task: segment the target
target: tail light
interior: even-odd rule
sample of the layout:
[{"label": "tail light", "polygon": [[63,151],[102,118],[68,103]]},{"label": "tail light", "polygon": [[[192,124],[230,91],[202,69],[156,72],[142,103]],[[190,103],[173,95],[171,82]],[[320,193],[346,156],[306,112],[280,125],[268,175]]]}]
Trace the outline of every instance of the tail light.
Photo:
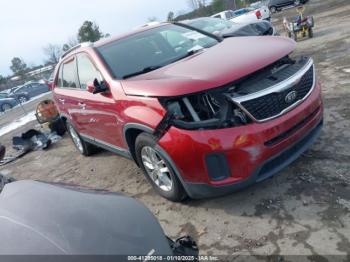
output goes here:
[{"label": "tail light", "polygon": [[260,19],[261,17],[261,11],[259,10],[257,10],[256,13],[255,13],[257,18]]}]

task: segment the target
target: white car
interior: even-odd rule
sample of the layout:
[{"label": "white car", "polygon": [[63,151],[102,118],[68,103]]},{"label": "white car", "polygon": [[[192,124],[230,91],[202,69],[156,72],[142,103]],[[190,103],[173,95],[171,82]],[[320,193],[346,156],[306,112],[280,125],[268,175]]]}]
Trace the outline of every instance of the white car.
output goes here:
[{"label": "white car", "polygon": [[234,11],[232,10],[226,10],[216,14],[215,14],[210,17],[225,19],[225,20],[229,20],[236,23],[249,23],[258,21],[262,19],[262,15],[260,10],[253,10],[253,8],[243,8]]},{"label": "white car", "polygon": [[271,15],[270,11],[268,7],[264,2],[260,1],[253,3],[250,6],[251,9],[254,10],[259,10],[261,14],[261,19],[269,21],[271,20]]}]

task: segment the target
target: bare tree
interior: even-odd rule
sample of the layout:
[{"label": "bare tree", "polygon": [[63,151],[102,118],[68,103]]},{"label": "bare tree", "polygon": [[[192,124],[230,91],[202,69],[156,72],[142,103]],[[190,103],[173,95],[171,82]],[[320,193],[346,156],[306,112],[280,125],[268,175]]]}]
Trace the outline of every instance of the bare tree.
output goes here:
[{"label": "bare tree", "polygon": [[158,18],[154,16],[148,18],[148,22],[154,22],[158,21]]},{"label": "bare tree", "polygon": [[174,12],[170,11],[167,16],[167,21],[174,21],[174,16],[175,16]]},{"label": "bare tree", "polygon": [[188,4],[191,9],[194,10],[199,9],[206,6],[208,1],[206,0],[188,0]]},{"label": "bare tree", "polygon": [[62,51],[59,45],[51,44],[47,44],[43,49],[44,53],[46,56],[45,63],[53,64],[57,64],[61,55]]},{"label": "bare tree", "polygon": [[63,51],[67,51],[71,48],[79,44],[79,42],[77,38],[75,37],[70,37],[67,42],[67,43],[64,44],[62,48]]}]

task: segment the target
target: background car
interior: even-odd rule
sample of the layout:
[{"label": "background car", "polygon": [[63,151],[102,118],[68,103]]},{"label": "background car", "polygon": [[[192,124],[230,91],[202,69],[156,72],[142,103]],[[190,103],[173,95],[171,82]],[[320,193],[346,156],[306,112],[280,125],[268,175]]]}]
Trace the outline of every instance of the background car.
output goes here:
[{"label": "background car", "polygon": [[261,15],[261,19],[269,21],[271,20],[271,16],[270,11],[268,7],[266,2],[258,1],[259,2],[252,3],[249,8],[252,10],[259,10]]},{"label": "background car", "polygon": [[46,84],[35,82],[29,82],[31,83],[27,83],[22,86],[19,87],[11,92],[11,96],[13,94],[15,95],[21,93],[27,93],[30,99],[31,98],[39,95],[50,91],[49,86]]},{"label": "background car", "polygon": [[4,112],[9,110],[19,103],[14,98],[8,97],[1,98],[1,94],[0,96],[0,112]]},{"label": "background car", "polygon": [[234,10],[226,10],[216,14],[212,15],[211,17],[215,18],[219,18],[232,21],[233,22],[241,23],[245,23],[254,22],[259,20],[262,18],[260,10],[255,11],[249,8],[244,8],[233,11]]},{"label": "background car", "polygon": [[269,10],[273,13],[274,13],[277,11],[281,11],[283,7],[285,7],[293,5],[297,6],[301,4],[304,4],[308,1],[306,0],[270,0],[268,3]]},{"label": "background car", "polygon": [[182,21],[184,23],[198,29],[223,37],[246,36],[253,36],[274,35],[277,33],[271,23],[267,21],[259,21],[245,24],[241,23],[234,23],[234,22],[217,18],[208,17],[199,18],[195,19]]},{"label": "background car", "polygon": [[3,91],[4,92],[0,92],[0,98],[13,98],[17,100],[17,103],[24,103],[30,99],[30,98],[27,92],[19,92],[15,93],[11,92],[7,92]]}]

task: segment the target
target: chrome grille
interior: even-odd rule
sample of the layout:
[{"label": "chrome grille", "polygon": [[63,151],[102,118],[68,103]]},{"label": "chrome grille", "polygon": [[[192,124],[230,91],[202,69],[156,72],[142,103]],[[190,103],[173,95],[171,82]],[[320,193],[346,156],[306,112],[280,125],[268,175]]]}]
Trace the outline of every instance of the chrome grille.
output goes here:
[{"label": "chrome grille", "polygon": [[[275,86],[266,89],[254,94],[247,95],[242,97],[232,98],[242,109],[256,121],[261,122],[274,118],[292,109],[302,101],[306,99],[313,89],[315,82],[314,66],[311,59],[306,65],[306,66],[291,77]],[[291,95],[293,93],[292,101],[288,101],[287,96]]]}]

